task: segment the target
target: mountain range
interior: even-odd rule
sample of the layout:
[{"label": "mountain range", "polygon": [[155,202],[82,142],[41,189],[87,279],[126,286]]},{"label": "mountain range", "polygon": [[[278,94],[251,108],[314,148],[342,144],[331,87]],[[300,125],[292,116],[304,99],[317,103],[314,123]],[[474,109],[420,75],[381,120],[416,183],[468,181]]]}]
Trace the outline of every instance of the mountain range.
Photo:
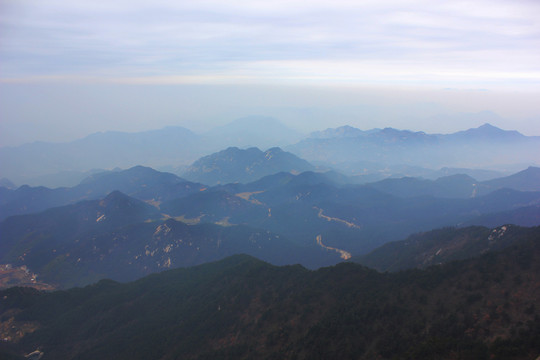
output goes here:
[{"label": "mountain range", "polygon": [[190,266],[219,259],[238,253],[246,253],[277,264],[284,264],[296,261],[304,256],[309,259],[325,256],[320,249],[303,249],[281,236],[268,231],[241,226],[222,226],[206,223],[190,225],[171,219],[163,219],[159,209],[116,191],[101,200],[91,200],[47,210],[42,213],[11,217],[0,224],[3,241],[0,245],[0,261],[15,266],[26,266],[39,276],[39,280],[62,288],[85,285],[107,278],[123,281],[133,280],[148,274],[170,268]]},{"label": "mountain range", "polygon": [[0,187],[1,196],[0,201],[0,220],[12,215],[35,213],[56,206],[71,204],[83,200],[101,199],[113,191],[119,191],[143,201],[156,204],[199,191],[206,186],[190,182],[169,173],[160,172],[147,167],[137,166],[123,171],[106,171],[89,176],[78,185],[70,188],[53,188],[22,186],[14,190]]},{"label": "mountain range", "polygon": [[[16,188],[11,183],[6,183],[7,187],[0,186],[0,220],[12,215],[31,213],[44,210],[51,207],[69,204],[82,200],[102,198],[112,191],[117,190],[141,200],[153,203],[157,205],[195,193],[211,185],[226,184],[230,182],[254,183],[247,188],[230,190],[239,192],[261,191],[271,184],[254,186],[257,180],[269,175],[284,172],[295,174],[316,168],[312,164],[278,148],[273,148],[263,152],[256,148],[243,149],[229,148],[200,159],[184,172],[185,179],[170,173],[160,172],[147,167],[138,166],[125,170],[102,171],[86,177],[75,187],[52,188],[23,186]],[[386,179],[364,185],[385,193],[400,197],[433,196],[443,198],[469,198],[485,195],[497,189],[506,188],[522,191],[540,191],[540,168],[531,167],[507,177],[502,177],[485,181],[479,181],[465,174],[457,174],[438,178],[434,180],[408,177]],[[356,178],[329,171],[324,174],[312,174],[313,182],[321,182],[335,186],[354,183]],[[190,182],[186,178],[204,183]],[[266,182],[274,181],[269,177]],[[307,181],[307,176],[301,178]],[[442,173],[448,173],[448,169]]]},{"label": "mountain range", "polygon": [[399,164],[400,168],[406,165],[412,176],[419,175],[413,173],[415,168],[430,169],[444,167],[479,168],[503,169],[520,164],[534,165],[538,162],[537,154],[540,150],[540,137],[527,137],[515,131],[508,131],[497,128],[489,124],[485,124],[477,128],[450,134],[430,134],[390,128],[363,131],[349,127],[330,129],[316,134],[284,149],[313,163],[330,166],[347,174],[359,176],[388,170]]},{"label": "mountain range", "polygon": [[445,176],[432,180],[411,177],[393,178],[386,179],[365,185],[387,193],[401,197],[432,196],[446,198],[470,198],[485,195],[495,190],[504,188],[522,191],[540,191],[540,168],[536,167],[531,167],[511,175],[485,181],[479,181],[465,174],[460,174]]},{"label": "mountain range", "polygon": [[315,165],[334,169],[349,175],[354,175],[355,182],[362,183],[378,180],[392,176],[421,176],[432,179],[445,175],[440,169],[460,168],[459,172],[481,180],[497,177],[530,166],[539,166],[536,154],[540,149],[540,138],[523,135],[515,131],[502,130],[488,124],[478,128],[445,135],[386,128],[363,131],[349,126],[317,132],[306,138],[272,118],[250,117],[237,120],[214,130],[198,134],[181,127],[168,127],[163,129],[134,133],[110,132],[93,134],[81,139],[66,143],[47,143],[39,142],[13,147],[0,147],[0,176],[16,184],[45,185],[52,187],[73,186],[86,176],[101,169],[127,168],[142,165],[174,172],[179,175],[191,164],[198,159],[228,147],[256,147],[267,149],[279,145],[282,149],[310,162]]},{"label": "mountain range", "polygon": [[236,120],[226,125],[201,134],[197,134],[183,127],[171,126],[161,129],[134,133],[116,132],[102,132],[93,134],[81,139],[64,143],[53,143],[37,142],[14,147],[0,147],[0,161],[2,165],[0,175],[18,184],[27,184],[42,185],[46,182],[52,187],[76,185],[87,172],[93,169],[129,168],[138,165],[144,165],[156,168],[180,169],[202,156],[215,152],[230,146],[255,146],[266,148],[278,145],[292,143],[301,137],[298,133],[272,118],[254,116]]},{"label": "mountain range", "polygon": [[43,359],[139,359],[158,358],[221,359],[284,358],[307,359],[435,359],[535,359],[540,351],[539,302],[540,247],[538,227],[503,252],[489,252],[478,258],[444,264],[423,270],[410,270],[397,273],[379,273],[351,262],[311,272],[299,266],[276,267],[244,255],[233,256],[220,261],[186,269],[177,269],[152,275],[131,283],[121,284],[106,279],[88,287],[48,293],[26,288],[13,288],[0,291],[0,334],[4,340],[0,345],[0,355],[6,359],[22,359],[31,352]]},{"label": "mountain range", "polygon": [[[203,153],[200,149],[201,143],[199,136],[187,129],[180,127],[169,127],[163,129],[137,133],[109,132],[92,134],[82,139],[66,143],[48,143],[38,142],[15,147],[0,148],[0,161],[3,165],[2,170],[2,175],[17,183],[21,183],[25,179],[68,171],[83,172],[95,168],[108,169],[119,167],[131,167],[141,164],[151,164],[156,166],[182,163],[185,159],[193,161]],[[182,154],[180,160],[178,154]]]},{"label": "mountain range", "polygon": [[[410,177],[390,178],[358,185],[355,176],[347,176],[334,171],[314,172],[323,169],[277,147],[262,151],[254,147],[244,149],[230,147],[198,159],[179,176],[142,166],[91,173],[76,186],[56,188],[22,186],[16,189],[5,179],[0,191],[0,226],[2,237],[0,260],[19,266],[27,266],[43,278],[60,286],[81,285],[106,277],[122,280],[130,280],[167,267],[188,266],[218,259],[234,253],[248,253],[275,264],[299,263],[310,268],[316,268],[365,254],[388,242],[401,240],[412,234],[443,227],[483,225],[491,228],[508,224],[534,226],[540,222],[540,168],[531,166],[515,174],[480,181],[453,168],[441,168],[440,173],[449,175],[433,179]],[[310,141],[321,142],[344,140],[343,144],[385,144],[385,151],[400,149],[400,157],[415,146],[425,151],[426,147],[489,142],[495,139],[501,144],[536,143],[534,139],[485,125],[479,128],[448,135],[431,135],[387,128],[368,131],[345,127],[312,134]],[[100,204],[111,204],[127,212],[123,215],[108,215]],[[191,247],[170,254],[162,249],[175,245],[181,250],[184,236],[190,238]],[[179,135],[196,138],[192,132],[169,130],[169,144]],[[131,257],[148,251],[157,257],[133,262]],[[124,136],[129,142],[144,141],[146,135]],[[270,119],[259,119],[262,125],[283,129]],[[169,237],[153,238],[164,228],[170,229]],[[245,119],[231,125],[230,129],[243,126]],[[114,264],[122,264],[128,270],[118,271]],[[149,134],[157,141],[160,131]],[[115,133],[97,139],[115,138]],[[90,252],[95,255],[72,257]],[[482,170],[475,170],[481,175],[489,176]],[[115,244],[111,239],[124,239]]]},{"label": "mountain range", "polygon": [[[493,227],[509,224],[532,226],[540,224],[540,191],[523,191],[510,188],[533,189],[539,169],[531,167],[519,173],[487,184],[463,175],[446,176],[435,181],[409,178],[391,179],[364,185],[347,184],[347,177],[331,172],[321,173],[308,171],[295,175],[290,172],[279,172],[245,184],[240,182],[211,186],[190,182],[175,175],[138,166],[127,170],[106,172],[92,175],[75,187],[53,189],[24,187],[14,190],[0,188],[6,200],[0,208],[4,219],[0,224],[0,263],[9,263],[15,266],[26,266],[43,280],[64,287],[87,284],[105,277],[126,281],[171,267],[188,266],[215,260],[237,253],[248,253],[275,264],[301,264],[310,268],[317,268],[365,254],[387,242],[401,240],[412,234],[447,226],[487,225]],[[244,158],[246,150],[232,149],[232,153]],[[253,149],[254,154],[267,158],[259,149]],[[225,167],[230,161],[218,163],[217,168]],[[508,188],[498,188],[496,184],[503,184]]]},{"label": "mountain range", "polygon": [[0,359],[255,359],[536,359],[540,351],[540,172],[538,161],[540,139],[489,125],[445,135],[387,128],[362,130],[347,126],[315,132],[305,138],[273,118],[248,117],[200,134],[179,127],[136,133],[106,132],[63,144],[34,143],[0,150]]}]

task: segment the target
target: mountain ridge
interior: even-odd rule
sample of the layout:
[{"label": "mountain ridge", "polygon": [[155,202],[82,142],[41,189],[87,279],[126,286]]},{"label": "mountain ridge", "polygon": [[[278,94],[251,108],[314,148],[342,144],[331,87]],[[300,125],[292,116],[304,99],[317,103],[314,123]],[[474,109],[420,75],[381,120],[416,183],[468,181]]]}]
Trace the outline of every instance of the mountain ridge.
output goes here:
[{"label": "mountain ridge", "polygon": [[461,357],[479,359],[535,359],[539,350],[538,308],[534,306],[540,293],[538,285],[540,246],[537,239],[526,241],[503,252],[488,253],[478,258],[445,264],[423,270],[410,270],[392,274],[382,274],[359,265],[347,263],[310,272],[299,266],[275,267],[243,254],[197,267],[167,271],[125,285],[106,280],[87,287],[60,292],[46,293],[15,288],[0,292],[0,314],[16,314],[2,336],[17,339],[19,344],[5,349],[14,356],[39,348],[45,359],[60,358],[68,360],[78,358],[118,359],[127,356],[133,359],[147,359],[157,355],[164,358],[186,357],[196,359],[223,358],[229,359],[270,358],[331,358],[382,359],[405,358],[424,359]]},{"label": "mountain ridge", "polygon": [[453,261],[477,257],[491,251],[500,251],[532,238],[540,232],[540,227],[526,228],[507,224],[493,228],[478,226],[471,226],[463,228],[449,228],[437,229],[422,233],[414,234],[401,241],[387,243],[367,254],[352,258],[351,261],[359,263],[382,272],[389,271],[393,272],[416,268],[423,268]]},{"label": "mountain ridge", "polygon": [[[397,164],[429,168],[438,167],[486,168],[494,169],[504,166],[539,165],[537,159],[530,155],[538,151],[540,137],[525,136],[515,131],[506,131],[487,125],[450,134],[430,134],[420,131],[400,130],[391,128],[362,130],[347,126],[322,131],[293,144],[292,140],[280,142],[280,138],[292,138],[295,132],[274,119],[255,117],[233,121],[231,128],[237,129],[228,135],[224,129],[204,134],[196,134],[182,127],[169,127],[137,133],[113,132],[94,133],[84,138],[65,143],[36,142],[15,147],[0,147],[1,177],[7,177],[16,184],[23,184],[27,179],[35,183],[41,179],[51,186],[72,185],[66,180],[62,180],[59,174],[63,173],[75,180],[80,178],[82,173],[95,169],[128,168],[139,164],[159,168],[178,169],[226,146],[242,146],[255,145],[265,148],[279,145],[307,161],[338,165],[338,170],[347,168],[338,164],[371,161],[390,168]],[[249,140],[254,133],[274,139],[263,143]],[[520,163],[516,164],[516,151],[525,154]],[[475,139],[476,134],[481,134],[479,143],[474,146],[470,143]],[[257,126],[257,119],[270,124],[268,129],[264,126]],[[361,171],[360,165],[354,167],[354,174]],[[234,134],[238,134],[238,139],[226,139]],[[250,126],[241,126],[246,121]],[[497,142],[502,145],[493,147]],[[462,149],[464,143],[468,146]]]},{"label": "mountain ridge", "polygon": [[257,180],[265,176],[280,172],[285,172],[300,173],[309,170],[313,170],[316,168],[304,160],[290,153],[284,151],[280,148],[274,147],[264,151],[254,147],[246,149],[240,149],[237,147],[229,147],[229,148],[206,156],[201,158],[192,164],[182,175],[186,179],[211,185],[231,183],[238,182],[245,183]]},{"label": "mountain ridge", "polygon": [[[150,273],[172,268],[189,266],[215,260],[238,253],[247,253],[276,264],[287,264],[302,261],[306,264],[316,265],[335,261],[338,255],[327,254],[320,248],[300,246],[288,240],[286,236],[251,226],[226,224],[219,225],[209,222],[188,224],[176,219],[164,217],[158,209],[139,200],[130,197],[115,190],[102,199],[83,201],[76,204],[50,209],[37,214],[13,216],[0,223],[3,240],[0,244],[0,263],[7,263],[16,266],[25,266],[46,282],[60,287],[81,286],[105,278],[111,278],[122,281],[134,280]],[[239,201],[245,201],[235,197]]]},{"label": "mountain ridge", "polygon": [[502,130],[487,123],[479,127],[449,134],[428,134],[422,131],[401,130],[390,128],[374,131],[364,131],[353,128],[345,130],[350,136],[340,136],[343,132],[341,128],[324,130],[332,136],[310,137],[284,149],[312,162],[317,162],[343,171],[349,175],[357,173],[362,169],[352,167],[352,173],[350,163],[370,161],[390,168],[397,164],[427,168],[453,167],[494,169],[502,166],[515,165],[519,164],[538,165],[538,159],[534,156],[540,148],[540,136],[525,136],[515,131]]},{"label": "mountain ridge", "polygon": [[61,206],[74,203],[81,200],[90,200],[103,197],[113,191],[118,190],[136,198],[158,205],[163,202],[199,191],[205,187],[201,184],[192,183],[173,174],[162,172],[143,166],[136,166],[127,170],[111,171],[106,171],[86,177],[79,185],[69,188],[59,188],[51,189],[43,187],[32,187],[24,185],[14,190],[4,191],[5,195],[0,201],[0,221],[11,215],[19,215],[42,211],[55,206]]}]

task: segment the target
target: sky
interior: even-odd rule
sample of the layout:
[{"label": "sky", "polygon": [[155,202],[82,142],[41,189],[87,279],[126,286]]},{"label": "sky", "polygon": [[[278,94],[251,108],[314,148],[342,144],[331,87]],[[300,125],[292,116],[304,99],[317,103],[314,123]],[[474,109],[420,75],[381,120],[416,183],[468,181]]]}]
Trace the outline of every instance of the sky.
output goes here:
[{"label": "sky", "polygon": [[0,146],[10,146],[32,141],[68,141],[100,130],[140,131],[171,125],[184,126],[196,131],[203,131],[239,117],[255,114],[273,116],[297,130],[305,132],[348,124],[364,129],[389,126],[431,132],[451,132],[477,126],[487,121],[506,129],[516,129],[528,135],[540,135],[540,0],[518,0],[435,1],[429,0],[273,0],[199,0],[195,1],[133,0],[0,0]]}]

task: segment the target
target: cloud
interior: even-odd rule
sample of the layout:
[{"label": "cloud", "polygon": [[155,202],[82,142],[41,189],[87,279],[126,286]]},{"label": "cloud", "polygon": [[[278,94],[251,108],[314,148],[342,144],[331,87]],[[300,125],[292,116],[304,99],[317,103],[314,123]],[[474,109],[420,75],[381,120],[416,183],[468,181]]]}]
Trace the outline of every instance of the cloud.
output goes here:
[{"label": "cloud", "polygon": [[173,79],[188,79],[193,82],[222,81],[291,81],[306,80],[411,83],[439,83],[444,86],[475,82],[521,86],[525,78],[531,86],[538,86],[540,66],[540,5],[530,1],[410,1],[307,1],[302,0],[276,1],[149,1],[76,1],[0,0],[0,79],[7,80],[48,78],[141,81],[145,79],[169,82]]}]

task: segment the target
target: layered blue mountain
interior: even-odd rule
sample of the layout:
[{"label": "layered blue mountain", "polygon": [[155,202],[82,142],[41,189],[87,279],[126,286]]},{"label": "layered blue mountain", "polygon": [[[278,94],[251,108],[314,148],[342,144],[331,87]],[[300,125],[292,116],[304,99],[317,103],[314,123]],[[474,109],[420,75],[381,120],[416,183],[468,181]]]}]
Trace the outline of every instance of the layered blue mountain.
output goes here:
[{"label": "layered blue mountain", "polygon": [[[52,208],[40,213],[10,217],[0,224],[2,239],[0,246],[0,253],[3,260],[8,263],[17,262],[25,262],[42,264],[48,256],[56,257],[57,249],[61,255],[64,247],[71,240],[75,241],[81,235],[89,231],[97,233],[106,232],[115,228],[159,218],[160,214],[156,208],[141,201],[116,191],[101,200],[95,200],[83,201],[76,204]],[[48,248],[45,252],[44,247]]]},{"label": "layered blue mountain", "polygon": [[257,148],[240,149],[236,147],[230,147],[219,152],[203,157],[192,164],[182,175],[185,179],[210,185],[223,184],[238,182],[245,183],[254,181],[268,175],[270,175],[280,172],[289,172],[297,174],[306,171],[314,169],[314,166],[292,154],[284,151],[277,147],[271,148],[263,152]]},{"label": "layered blue mountain", "polygon": [[191,182],[170,173],[157,171],[151,168],[142,166],[136,166],[126,170],[103,172],[88,177],[77,186],[73,188],[74,192],[87,195],[85,196],[101,197],[115,190],[120,191],[141,200],[150,201],[154,203],[160,203],[164,201],[185,196],[203,189],[204,185]]},{"label": "layered blue mountain", "polygon": [[365,131],[347,125],[342,127],[334,128],[329,128],[325,130],[321,131],[312,132],[309,137],[316,139],[326,139],[339,137],[342,138],[346,138],[362,136],[375,132],[382,130],[380,129],[376,129]]},{"label": "layered blue mountain", "polygon": [[488,227],[495,227],[500,226],[503,224],[514,224],[522,226],[538,226],[540,223],[540,204],[533,202],[530,204],[525,203],[510,210],[506,210],[479,215],[462,223],[461,226],[474,225],[480,225]]},{"label": "layered blue mountain", "polygon": [[49,208],[68,204],[72,202],[72,197],[69,193],[69,189],[65,188],[51,189],[44,187],[32,187],[24,185],[14,190],[0,187],[0,217],[0,221],[12,215],[27,214],[42,211]]},{"label": "layered blue mountain", "polygon": [[479,180],[485,180],[501,175],[490,171],[512,171],[529,166],[538,166],[537,154],[540,150],[540,138],[523,135],[515,131],[502,130],[488,124],[476,128],[445,135],[387,128],[383,129],[361,130],[348,126],[316,132],[309,137],[293,145],[299,134],[274,119],[261,117],[248,117],[202,134],[196,134],[184,128],[174,127],[136,133],[108,132],[95,134],[67,143],[45,143],[41,142],[0,149],[0,176],[9,178],[16,184],[46,185],[51,187],[72,186],[94,169],[128,168],[138,164],[180,173],[189,164],[201,157],[229,146],[243,147],[254,146],[265,148],[278,145],[302,158],[315,164],[333,167],[350,175],[356,175],[356,182],[374,181],[391,176],[419,176],[430,178],[456,174],[456,172],[445,173],[432,169],[447,168],[458,168],[460,172]]},{"label": "layered blue mountain", "polygon": [[78,140],[62,143],[53,143],[37,142],[14,147],[0,147],[0,177],[7,177],[16,184],[46,185],[53,187],[76,185],[82,178],[85,172],[95,169],[127,168],[140,165],[176,172],[201,157],[230,146],[254,146],[265,148],[292,144],[300,139],[298,133],[274,119],[265,117],[249,117],[234,121],[226,125],[198,135],[184,127],[170,126],[162,129],[130,133],[114,131],[93,134]]},{"label": "layered blue mountain", "polygon": [[387,193],[402,197],[410,197],[426,195],[445,198],[469,198],[487,194],[496,190],[505,188],[522,191],[540,191],[540,168],[536,167],[530,167],[512,175],[484,181],[479,181],[465,174],[459,174],[441,177],[435,180],[431,180],[413,177],[393,178],[386,179],[365,185]]},{"label": "layered blue mountain", "polygon": [[430,196],[445,198],[468,198],[476,196],[478,192],[478,182],[470,176],[461,174],[443,177],[435,180],[430,180],[419,178],[408,177],[398,178],[392,178],[386,179],[373,183],[366,184],[366,186],[400,197],[412,197],[429,195]]},{"label": "layered blue mountain", "polygon": [[0,223],[2,238],[0,245],[0,263],[8,263],[14,266],[25,266],[38,275],[41,281],[63,287],[86,285],[104,278],[110,278],[121,281],[133,280],[148,274],[171,268],[191,266],[219,259],[234,254],[245,253],[276,264],[288,264],[302,262],[311,267],[336,261],[337,255],[329,254],[317,247],[304,247],[296,245],[284,236],[265,230],[241,226],[221,226],[210,223],[190,225],[171,219],[164,219],[160,211],[155,207],[116,191],[101,200],[83,201],[75,204],[50,209],[37,214],[13,216]]},{"label": "layered blue mountain", "polygon": [[479,181],[485,181],[505,176],[504,172],[500,171],[481,169],[454,168],[451,167],[444,167],[437,170],[428,172],[424,175],[419,175],[430,179],[434,180],[442,177],[454,175],[467,175]]},{"label": "layered blue mountain", "polygon": [[0,148],[0,163],[2,163],[2,176],[8,177],[16,183],[21,183],[25,179],[47,174],[52,174],[64,171],[84,171],[96,168],[112,169],[117,167],[126,168],[141,164],[148,164],[154,167],[173,164],[192,161],[202,155],[201,142],[200,136],[183,127],[168,127],[163,129],[136,133],[110,132],[98,133],[67,143],[48,143],[38,142],[17,147]]},{"label": "layered blue mountain", "polygon": [[157,171],[147,167],[137,166],[126,170],[102,172],[91,176],[82,181],[79,185],[71,188],[59,188],[51,189],[43,187],[36,187],[22,186],[15,190],[10,190],[0,187],[0,191],[3,195],[0,199],[0,220],[12,215],[27,214],[44,210],[51,207],[69,204],[82,200],[102,198],[111,192],[117,190],[141,200],[147,201],[157,205],[161,202],[185,196],[202,189],[203,185],[190,182],[171,174]]},{"label": "layered blue mountain", "polygon": [[524,191],[540,191],[540,167],[529,167],[524,170],[509,176],[505,177],[498,178],[483,182],[482,184],[487,187],[492,188],[509,188]]},{"label": "layered blue mountain", "polygon": [[[110,172],[94,175],[76,187],[55,189],[21,187],[15,191],[9,189],[1,208],[3,216],[40,211],[50,207],[68,204],[79,200],[100,198],[109,192],[117,189],[157,207],[165,215],[178,218],[189,223],[244,224],[285,235],[302,245],[316,244],[317,237],[321,235],[323,244],[353,253],[361,253],[387,241],[400,239],[411,233],[437,227],[471,222],[493,226],[507,223],[506,217],[519,225],[536,225],[538,198],[538,192],[526,192],[509,189],[497,189],[483,185],[464,175],[445,177],[435,181],[411,178],[389,179],[363,186],[343,185],[344,178],[334,173],[322,173],[306,172],[296,175],[289,173],[278,173],[247,184],[241,183],[222,185],[207,189],[202,185],[185,181],[173,175],[142,167],[136,167],[125,171]],[[518,178],[534,177],[535,169],[531,168],[521,173]],[[520,220],[516,214],[528,213]]]},{"label": "layered blue mountain", "polygon": [[408,173],[402,174],[412,176],[425,175],[414,171],[415,166],[425,173],[430,169],[445,167],[492,169],[508,167],[515,168],[538,164],[538,154],[540,150],[540,137],[525,136],[515,131],[508,131],[497,128],[488,123],[477,128],[446,135],[385,128],[381,130],[365,131],[355,130],[349,127],[325,130],[284,149],[313,163],[324,164],[353,175],[361,175],[380,172],[400,173],[394,166],[409,166]]},{"label": "layered blue mountain", "polygon": [[233,224],[244,224],[287,235],[292,241],[307,246],[321,242],[324,246],[354,254],[364,253],[385,242],[403,238],[412,233],[444,226],[454,226],[475,219],[483,215],[499,213],[540,204],[540,192],[525,192],[508,189],[500,189],[482,196],[473,196],[474,180],[464,176],[444,178],[438,181],[411,179],[396,179],[397,185],[388,186],[388,181],[363,186],[339,185],[324,174],[307,172],[296,176],[285,173],[276,174],[248,184],[230,184],[217,187],[179,199],[163,203],[161,209],[170,216],[199,221],[222,222]]},{"label": "layered blue mountain", "polygon": [[[287,172],[276,173],[246,184],[232,183],[211,187],[186,181],[174,175],[139,166],[123,171],[114,171],[93,175],[76,187],[53,189],[22,187],[16,190],[3,189],[9,194],[27,194],[8,203],[22,210],[36,212],[36,206],[46,207],[73,204],[23,216],[11,216],[0,223],[0,260],[20,266],[24,265],[50,281],[62,284],[73,284],[75,276],[89,282],[109,275],[129,280],[128,273],[135,277],[166,268],[199,263],[235,253],[246,252],[263,258],[273,263],[300,263],[309,267],[325,266],[366,253],[385,243],[403,239],[411,234],[442,227],[485,224],[493,227],[510,223],[521,225],[540,225],[540,192],[488,187],[465,175],[456,175],[442,178],[435,181],[409,178],[391,179],[365,185],[344,184],[345,177],[335,173],[304,172],[297,175]],[[502,180],[502,184],[517,187],[533,184],[537,169],[531,168]],[[221,247],[223,238],[235,246]],[[178,231],[172,238],[158,235]],[[168,255],[172,248],[180,250],[172,257]],[[130,193],[125,196],[115,188]],[[82,199],[102,199],[78,202]],[[100,195],[111,191],[109,196]],[[144,260],[138,259],[143,252]]]},{"label": "layered blue mountain", "polygon": [[109,170],[101,169],[91,169],[87,171],[62,171],[54,173],[39,175],[32,177],[25,177],[21,182],[22,184],[31,186],[35,187],[42,186],[51,188],[66,187],[72,187],[77,185],[89,176]]},{"label": "layered blue mountain", "polygon": [[488,123],[487,123],[477,128],[473,128],[448,135],[439,136],[441,140],[450,141],[458,141],[467,143],[470,142],[492,141],[501,142],[512,142],[524,140],[528,138],[515,130],[504,130],[496,127]]}]

